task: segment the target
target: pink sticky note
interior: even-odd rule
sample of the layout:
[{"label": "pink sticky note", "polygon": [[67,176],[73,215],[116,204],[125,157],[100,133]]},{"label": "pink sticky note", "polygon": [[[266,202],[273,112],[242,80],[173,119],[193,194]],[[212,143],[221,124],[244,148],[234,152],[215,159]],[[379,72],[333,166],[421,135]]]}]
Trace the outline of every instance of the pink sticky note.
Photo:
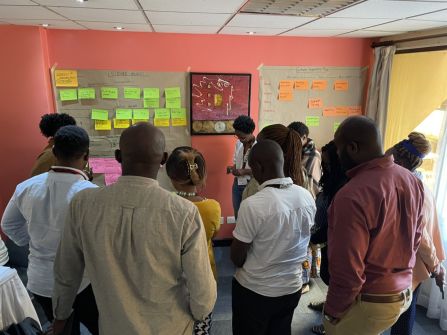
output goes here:
[{"label": "pink sticky note", "polygon": [[121,173],[117,174],[111,173],[105,173],[105,183],[106,185],[110,185],[116,182],[121,175]]}]

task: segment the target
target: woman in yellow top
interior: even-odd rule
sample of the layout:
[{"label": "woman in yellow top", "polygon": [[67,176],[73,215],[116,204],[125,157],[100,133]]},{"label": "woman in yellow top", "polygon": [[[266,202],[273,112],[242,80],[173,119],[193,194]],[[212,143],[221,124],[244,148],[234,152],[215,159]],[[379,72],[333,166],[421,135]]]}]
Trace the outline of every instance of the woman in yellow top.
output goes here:
[{"label": "woman in yellow top", "polygon": [[[217,274],[216,267],[212,245],[212,239],[217,233],[220,227],[221,208],[218,202],[212,199],[207,199],[197,194],[197,188],[205,185],[206,177],[206,164],[203,155],[194,148],[183,146],[173,150],[166,163],[166,171],[175,189],[177,194],[194,203],[198,208],[205,228],[209,254],[210,262],[215,279],[217,280]],[[194,334],[209,334],[211,327],[211,313],[206,319],[201,322],[196,322],[194,329]]]}]

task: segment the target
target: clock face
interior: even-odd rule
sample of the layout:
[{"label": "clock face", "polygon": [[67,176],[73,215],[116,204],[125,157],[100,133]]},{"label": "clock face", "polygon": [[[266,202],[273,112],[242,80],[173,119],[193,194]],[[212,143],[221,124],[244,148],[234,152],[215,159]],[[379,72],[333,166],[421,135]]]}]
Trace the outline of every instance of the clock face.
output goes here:
[{"label": "clock face", "polygon": [[225,131],[226,127],[225,123],[220,121],[219,121],[215,123],[214,128],[216,132],[220,133],[224,131]]}]

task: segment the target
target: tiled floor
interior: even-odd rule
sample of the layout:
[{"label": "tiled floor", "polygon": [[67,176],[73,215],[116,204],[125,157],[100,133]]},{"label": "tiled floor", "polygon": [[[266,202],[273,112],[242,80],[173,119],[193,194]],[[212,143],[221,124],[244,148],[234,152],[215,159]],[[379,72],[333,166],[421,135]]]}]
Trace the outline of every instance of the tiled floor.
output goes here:
[{"label": "tiled floor", "polygon": [[[234,268],[229,258],[229,247],[220,247],[215,249],[215,256],[219,274],[218,289],[218,299],[213,314],[213,324],[212,335],[232,335],[231,324],[231,282]],[[292,335],[303,335],[312,334],[311,327],[320,321],[320,314],[311,310],[306,306],[312,301],[319,301],[323,299],[326,292],[326,287],[320,280],[312,281],[312,287],[309,293],[303,295],[295,312],[292,324]],[[442,331],[439,326],[437,321],[429,319],[425,316],[425,308],[418,306],[416,322],[413,333],[413,335],[446,335],[447,331]],[[388,331],[383,335],[389,335]]]}]

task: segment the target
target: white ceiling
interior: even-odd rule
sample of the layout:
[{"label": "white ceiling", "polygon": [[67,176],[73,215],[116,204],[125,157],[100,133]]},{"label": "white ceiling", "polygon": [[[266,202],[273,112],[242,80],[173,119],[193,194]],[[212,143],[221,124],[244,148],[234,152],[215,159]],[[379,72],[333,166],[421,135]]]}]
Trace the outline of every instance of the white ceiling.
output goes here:
[{"label": "white ceiling", "polygon": [[[347,1],[321,0],[308,0],[304,1],[294,0],[235,0],[91,0],[81,3],[76,0],[0,0],[0,24],[27,25],[49,24],[49,28],[73,29],[113,30],[117,27],[124,27],[123,31],[162,32],[177,33],[247,35],[250,31],[255,35],[345,37],[379,37],[407,32],[434,28],[447,27],[447,0],[351,0]],[[301,16],[278,14],[278,12],[289,13],[294,8],[299,8]],[[268,7],[277,14],[260,14],[259,12],[268,12]],[[323,17],[313,13],[331,12]],[[260,9],[256,13],[252,13],[252,8]]]}]

